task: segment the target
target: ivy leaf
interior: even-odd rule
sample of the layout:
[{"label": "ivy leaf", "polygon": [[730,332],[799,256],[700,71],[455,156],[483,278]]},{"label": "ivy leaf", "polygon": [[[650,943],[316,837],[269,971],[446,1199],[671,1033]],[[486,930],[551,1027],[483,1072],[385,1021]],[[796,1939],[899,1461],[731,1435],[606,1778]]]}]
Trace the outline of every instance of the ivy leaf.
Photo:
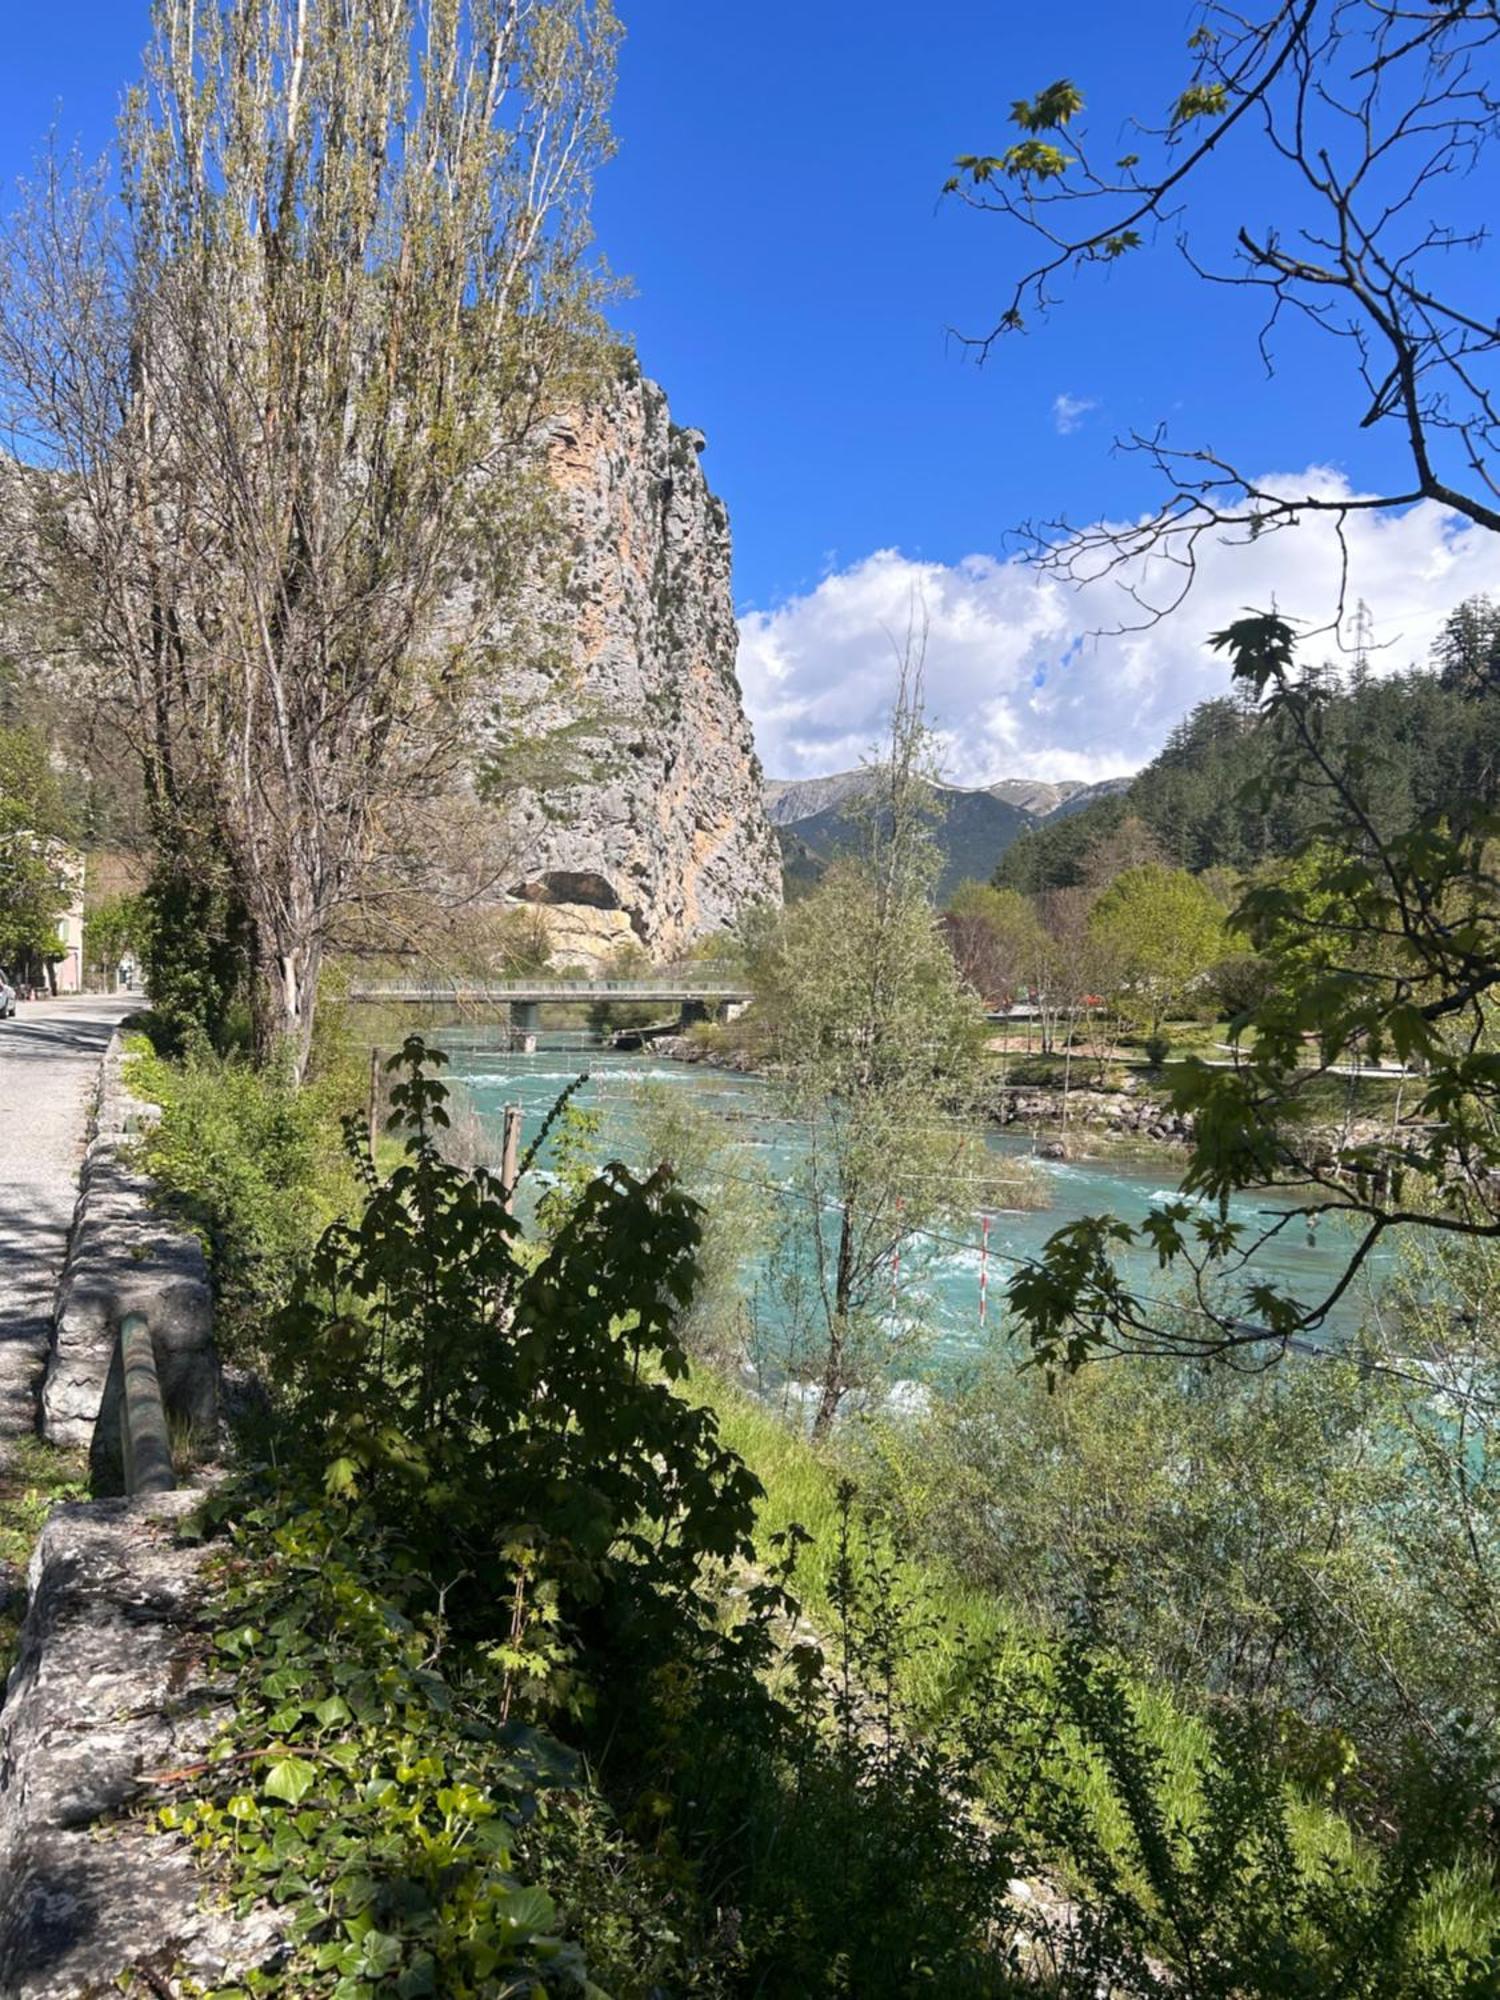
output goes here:
[{"label": "ivy leaf", "polygon": [[316,1782],[316,1768],[311,1762],[289,1753],[272,1764],[262,1786],[265,1795],[296,1806]]},{"label": "ivy leaf", "polygon": [[396,1988],[398,2000],[424,2000],[424,1996],[435,1995],[437,1991],[435,1962],[430,1953],[424,1952],[418,1954],[398,1978]]},{"label": "ivy leaf", "polygon": [[391,1972],[402,1957],[402,1945],[397,1937],[374,1928],[364,1936],[359,1970],[367,1976],[378,1979]]}]

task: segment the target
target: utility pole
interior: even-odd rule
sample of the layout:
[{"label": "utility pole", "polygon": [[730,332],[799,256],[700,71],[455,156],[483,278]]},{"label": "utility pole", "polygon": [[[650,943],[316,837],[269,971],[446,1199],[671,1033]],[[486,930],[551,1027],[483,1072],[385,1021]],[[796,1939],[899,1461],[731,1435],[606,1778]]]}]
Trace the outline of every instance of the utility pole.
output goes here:
[{"label": "utility pole", "polygon": [[1365,686],[1370,674],[1370,654],[1374,645],[1374,628],[1372,615],[1366,602],[1362,597],[1357,603],[1352,623],[1352,634],[1354,655],[1350,673],[1350,687],[1357,690]]}]

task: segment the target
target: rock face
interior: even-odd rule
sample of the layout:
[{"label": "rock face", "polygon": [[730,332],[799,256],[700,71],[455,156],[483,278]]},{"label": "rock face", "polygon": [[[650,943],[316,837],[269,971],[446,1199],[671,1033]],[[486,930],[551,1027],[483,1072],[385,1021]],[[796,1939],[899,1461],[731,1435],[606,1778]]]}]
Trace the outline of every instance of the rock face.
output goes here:
[{"label": "rock face", "polygon": [[603,960],[632,939],[659,959],[732,924],[752,903],[780,899],[779,855],[766,817],[762,778],[735,673],[737,638],[730,584],[731,546],[726,509],[708,487],[699,462],[704,435],[671,422],[664,393],[629,362],[621,364],[607,393],[585,412],[552,423],[543,448],[566,512],[566,556],[531,587],[528,620],[553,640],[521,678],[514,698],[529,730],[573,722],[560,776],[523,794],[513,816],[514,881],[507,885],[517,901],[547,908],[554,960]]}]

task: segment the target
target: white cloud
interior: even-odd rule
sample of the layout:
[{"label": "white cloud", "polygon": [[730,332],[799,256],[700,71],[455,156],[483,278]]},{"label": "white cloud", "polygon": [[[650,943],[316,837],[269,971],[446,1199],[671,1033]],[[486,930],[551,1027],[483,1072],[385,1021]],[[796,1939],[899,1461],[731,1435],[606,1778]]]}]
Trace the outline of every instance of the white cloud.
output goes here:
[{"label": "white cloud", "polygon": [[1098,407],[1096,399],[1076,396],[1064,391],[1057,394],[1052,405],[1055,428],[1060,435],[1069,435],[1079,428],[1085,416]]},{"label": "white cloud", "polygon": [[[1275,608],[1314,629],[1329,623],[1337,602],[1340,559],[1329,519],[1306,515],[1302,525],[1248,544],[1201,543],[1198,576],[1182,608],[1148,629],[1110,633],[1132,613],[1115,583],[1103,579],[1074,589],[1016,559],[977,554],[950,565],[915,560],[888,548],[827,576],[810,592],[740,618],[739,674],[765,769],[777,777],[811,776],[849,768],[880,739],[892,689],[896,656],[914,612],[927,620],[926,682],[930,717],[942,735],[946,769],[957,782],[978,784],[1009,776],[1094,779],[1139,769],[1191,706],[1228,688],[1228,669],[1205,640],[1248,608]],[[1425,663],[1437,629],[1452,606],[1476,592],[1500,595],[1500,539],[1426,503],[1402,513],[1350,516],[1348,610],[1363,596],[1374,620],[1376,673]],[[1336,475],[1315,469],[1283,483],[1298,490],[1345,491]],[[1327,637],[1309,642],[1314,658],[1333,650]]]}]

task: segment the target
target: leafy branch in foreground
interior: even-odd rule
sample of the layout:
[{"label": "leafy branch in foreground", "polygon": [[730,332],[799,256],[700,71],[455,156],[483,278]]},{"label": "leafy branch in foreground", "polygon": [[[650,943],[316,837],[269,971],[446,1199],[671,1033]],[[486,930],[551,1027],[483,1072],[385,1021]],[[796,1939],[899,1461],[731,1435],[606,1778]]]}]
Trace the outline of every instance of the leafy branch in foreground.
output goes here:
[{"label": "leafy branch in foreground", "polygon": [[[1233,922],[1266,959],[1270,991],[1232,1024],[1232,1064],[1185,1063],[1173,1093],[1176,1108],[1193,1116],[1195,1135],[1181,1198],[1136,1225],[1088,1216],[1053,1234],[1040,1260],[1013,1279],[1009,1298],[1041,1362],[1072,1367],[1101,1347],[1208,1354],[1288,1343],[1322,1324],[1392,1230],[1421,1229],[1483,1239],[1500,1238],[1500,1056],[1492,995],[1500,981],[1500,882],[1493,863],[1500,816],[1480,807],[1424,817],[1402,834],[1383,833],[1369,799],[1380,769],[1356,750],[1335,758],[1325,738],[1326,683],[1296,670],[1294,631],[1274,614],[1246,617],[1214,639],[1286,745],[1268,784],[1313,789],[1327,806],[1294,862],[1247,892]],[[1350,1250],[1322,1296],[1307,1302],[1250,1267],[1277,1237],[1338,1222],[1353,1231]],[[1189,1279],[1193,1303],[1182,1315],[1135,1296],[1114,1262],[1120,1249],[1147,1248],[1165,1273]],[[1392,1070],[1397,1092],[1388,1122],[1362,1127],[1353,1119],[1350,1093],[1361,1072],[1381,1064]],[[1230,1218],[1230,1197],[1247,1191],[1277,1195],[1278,1207],[1255,1225]],[[1331,1137],[1311,1124],[1331,1098],[1345,1113]]]}]

